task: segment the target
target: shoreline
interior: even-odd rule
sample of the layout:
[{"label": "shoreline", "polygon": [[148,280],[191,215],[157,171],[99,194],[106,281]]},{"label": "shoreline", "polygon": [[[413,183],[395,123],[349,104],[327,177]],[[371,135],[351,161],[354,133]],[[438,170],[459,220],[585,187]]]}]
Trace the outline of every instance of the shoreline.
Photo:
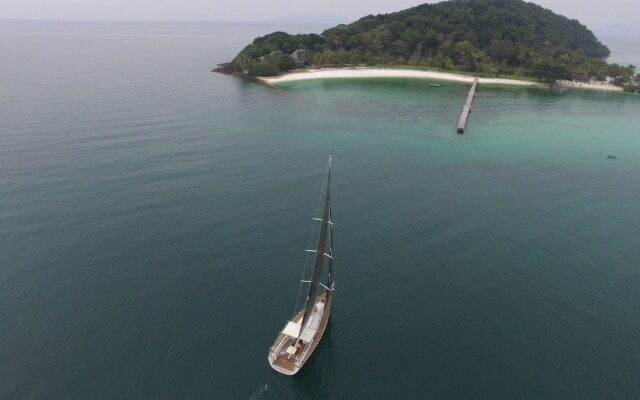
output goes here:
[{"label": "shoreline", "polygon": [[[451,73],[431,71],[406,69],[359,68],[340,68],[336,69],[313,69],[306,71],[293,72],[277,77],[263,77],[257,78],[269,86],[275,86],[280,83],[285,82],[318,79],[345,78],[405,78],[428,79],[443,81],[454,81],[459,82],[472,83],[475,77]],[[490,84],[499,84],[541,87],[548,87],[549,84],[521,80],[494,78],[487,78],[479,77],[479,83]]]},{"label": "shoreline", "polygon": [[[277,87],[279,83],[297,81],[317,79],[346,78],[403,78],[430,79],[442,81],[452,81],[468,83],[472,83],[475,77],[452,73],[420,70],[404,69],[360,68],[337,68],[335,69],[312,69],[305,71],[292,72],[276,77],[258,77],[257,79],[262,83],[271,87]],[[622,92],[623,88],[603,82],[589,83],[561,81],[555,83],[560,88],[579,89],[591,89]],[[535,87],[550,87],[551,85],[545,83],[511,79],[495,78],[487,78],[479,77],[479,84],[496,84],[520,86]]]},{"label": "shoreline", "polygon": [[622,87],[616,86],[607,82],[598,81],[593,83],[580,82],[566,81],[557,81],[556,84],[558,87],[572,89],[592,89],[610,91],[614,91],[623,92],[624,90]]}]

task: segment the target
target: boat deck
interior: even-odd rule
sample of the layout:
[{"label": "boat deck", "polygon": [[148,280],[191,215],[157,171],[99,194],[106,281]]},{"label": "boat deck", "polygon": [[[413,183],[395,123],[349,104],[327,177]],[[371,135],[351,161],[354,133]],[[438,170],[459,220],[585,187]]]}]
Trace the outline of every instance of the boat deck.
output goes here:
[{"label": "boat deck", "polygon": [[[273,368],[280,372],[290,375],[294,374],[303,366],[314,351],[322,336],[327,325],[331,309],[331,304],[326,305],[316,334],[311,342],[302,346],[300,353],[300,360],[299,365],[296,369],[296,361],[298,357],[285,354],[279,355],[271,364]],[[276,349],[281,347],[283,342],[291,338],[281,332],[274,345]],[[292,321],[297,322],[301,319],[304,311],[304,309],[296,314]],[[325,300],[326,302],[326,293],[318,296],[318,302]]]}]

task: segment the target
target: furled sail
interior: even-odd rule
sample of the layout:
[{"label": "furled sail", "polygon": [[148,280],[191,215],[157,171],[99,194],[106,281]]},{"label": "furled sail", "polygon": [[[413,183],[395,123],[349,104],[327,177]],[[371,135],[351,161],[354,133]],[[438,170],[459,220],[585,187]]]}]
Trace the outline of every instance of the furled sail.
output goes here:
[{"label": "furled sail", "polygon": [[331,167],[331,155],[329,159],[324,201],[323,212],[321,220],[321,224],[313,270],[311,276],[309,289],[304,310],[300,333],[298,339],[302,333],[312,314],[314,308],[317,302],[321,275],[322,271],[323,260],[325,256],[325,244],[327,236],[327,232],[330,219],[330,189]]}]

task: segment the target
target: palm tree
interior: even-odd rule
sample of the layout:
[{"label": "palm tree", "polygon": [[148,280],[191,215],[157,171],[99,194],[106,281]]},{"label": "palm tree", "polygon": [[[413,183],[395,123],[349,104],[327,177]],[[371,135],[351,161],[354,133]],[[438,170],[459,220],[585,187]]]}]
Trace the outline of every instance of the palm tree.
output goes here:
[{"label": "palm tree", "polygon": [[520,47],[518,50],[517,58],[519,62],[519,68],[522,69],[525,61],[527,57],[528,53],[527,49],[524,47]]}]

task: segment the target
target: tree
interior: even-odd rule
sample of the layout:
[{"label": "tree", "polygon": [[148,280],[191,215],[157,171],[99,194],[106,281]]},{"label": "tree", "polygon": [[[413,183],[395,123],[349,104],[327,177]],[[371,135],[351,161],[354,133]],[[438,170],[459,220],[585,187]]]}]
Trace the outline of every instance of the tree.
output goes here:
[{"label": "tree", "polygon": [[246,55],[242,55],[239,57],[238,68],[239,66],[241,72],[247,73],[251,70],[254,63],[253,59]]},{"label": "tree", "polygon": [[336,65],[336,61],[335,58],[334,53],[331,49],[326,48],[325,49],[322,53],[322,63],[324,66],[331,65]]},{"label": "tree", "polygon": [[239,71],[282,71],[292,68],[288,59],[279,60],[275,66],[264,58],[276,50],[288,54],[297,49],[306,49],[314,65],[342,65],[346,63],[356,65],[363,61],[372,64],[408,63],[415,66],[422,65],[426,57],[428,63],[444,69],[453,68],[454,63],[462,69],[490,74],[517,69],[519,74],[533,74],[543,80],[557,75],[588,79],[594,76],[601,80],[610,75],[618,83],[629,81],[635,72],[621,66],[612,66],[612,71],[602,59],[610,52],[589,30],[578,22],[555,14],[532,3],[520,0],[456,0],[422,5],[395,13],[365,17],[351,24],[338,26],[326,30],[321,34],[288,34],[284,32],[275,32],[257,38],[242,50],[233,63]]},{"label": "tree", "polygon": [[290,55],[286,54],[283,54],[278,57],[277,62],[278,69],[281,71],[286,71],[294,69],[298,66],[297,65],[294,60]]},{"label": "tree", "polygon": [[322,53],[321,52],[317,52],[315,53],[314,54],[312,60],[313,65],[320,68],[324,66],[324,58]]},{"label": "tree", "polygon": [[373,64],[374,56],[373,52],[370,50],[366,50],[364,54],[364,57],[365,63],[370,64],[370,65]]},{"label": "tree", "polygon": [[363,60],[362,56],[359,50],[356,49],[352,50],[348,53],[348,63],[353,67],[355,67],[361,64],[362,64]]},{"label": "tree", "polygon": [[534,66],[534,73],[537,78],[541,81],[552,82],[559,80],[564,80],[571,79],[570,73],[568,70],[567,65],[562,63],[558,61],[549,60],[545,60],[538,63]]},{"label": "tree", "polygon": [[250,75],[257,76],[269,76],[276,75],[279,71],[276,64],[271,57],[262,61],[254,64],[249,72]]},{"label": "tree", "polygon": [[445,70],[447,69],[451,69],[453,66],[453,62],[449,56],[439,54],[434,57],[433,58],[433,65],[438,68]]},{"label": "tree", "polygon": [[475,59],[474,54],[479,51],[469,42],[465,40],[456,44],[454,48],[454,52],[457,61],[460,66],[465,69],[471,69],[475,63]]},{"label": "tree", "polygon": [[524,67],[524,63],[526,60],[528,56],[528,52],[527,48],[523,46],[519,46],[517,50],[517,53],[518,67],[522,69]]},{"label": "tree", "polygon": [[475,51],[472,55],[476,74],[483,70],[483,66],[486,62],[490,61],[490,59],[487,54],[483,51],[477,50],[479,51]]}]

